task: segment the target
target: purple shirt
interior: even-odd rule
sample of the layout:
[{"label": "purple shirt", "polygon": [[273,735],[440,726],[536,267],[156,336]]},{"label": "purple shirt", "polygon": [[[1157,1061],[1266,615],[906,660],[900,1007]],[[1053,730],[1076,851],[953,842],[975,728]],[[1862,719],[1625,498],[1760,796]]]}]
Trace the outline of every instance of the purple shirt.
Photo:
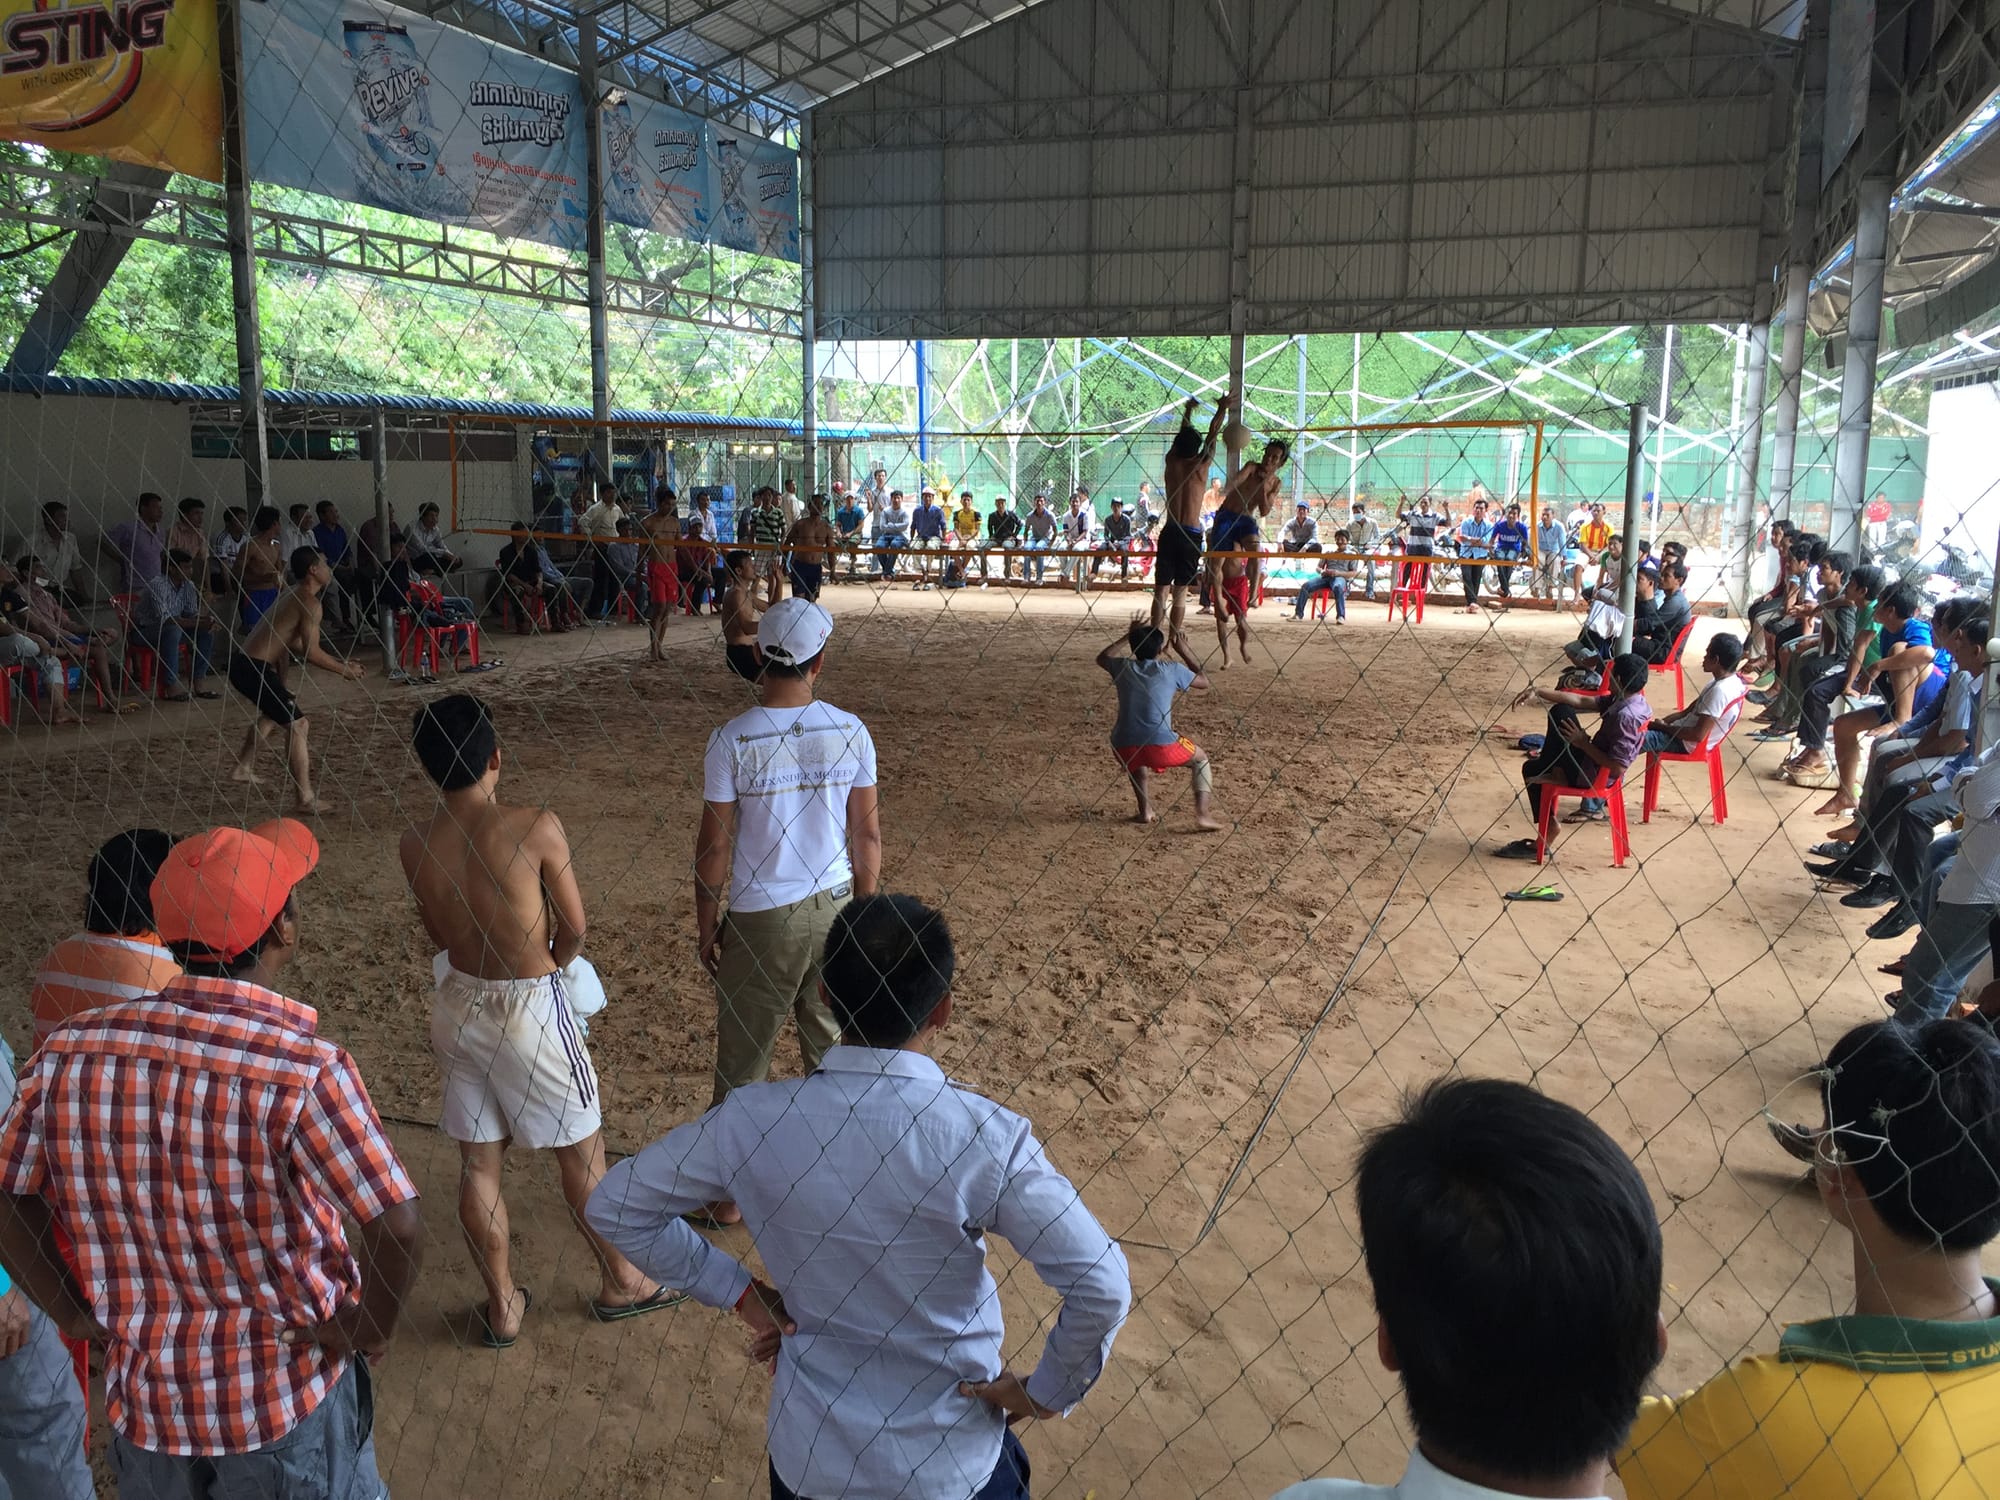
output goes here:
[{"label": "purple shirt", "polygon": [[162,575],[165,538],[164,525],[150,527],[135,517],[112,528],[106,535],[120,560],[124,593],[140,592],[149,579]]},{"label": "purple shirt", "polygon": [[1605,711],[1599,727],[1591,743],[1621,771],[1633,763],[1639,756],[1648,724],[1652,716],[1648,700],[1642,692],[1621,700]]}]

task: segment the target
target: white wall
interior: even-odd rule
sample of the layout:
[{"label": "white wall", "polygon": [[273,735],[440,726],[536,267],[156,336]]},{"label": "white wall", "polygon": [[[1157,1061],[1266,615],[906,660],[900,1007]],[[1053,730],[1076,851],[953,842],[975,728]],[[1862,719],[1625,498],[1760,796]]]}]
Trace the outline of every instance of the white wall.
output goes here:
[{"label": "white wall", "polygon": [[1935,390],[1931,397],[1928,419],[1930,438],[1921,521],[1921,545],[1926,549],[1946,539],[1992,568],[2000,532],[2000,466],[1995,459],[1994,433],[2000,429],[2000,385],[1985,382]]},{"label": "white wall", "polygon": [[[105,530],[130,516],[136,495],[149,489],[167,497],[169,518],[182,497],[200,497],[208,503],[207,526],[212,535],[220,526],[223,506],[242,504],[242,470],[237,460],[193,458],[190,408],[174,403],[133,398],[0,394],[0,533],[12,557],[16,543],[35,532],[40,504],[58,498],[70,506],[70,526],[82,541],[87,559]],[[357,527],[374,511],[372,465],[362,458],[334,460],[277,460],[271,466],[271,502],[281,505],[335,500],[350,528]],[[389,464],[388,495],[400,525],[412,521],[421,503],[434,501],[451,514],[451,465],[410,460]],[[462,465],[469,482],[513,488],[516,480],[505,463]],[[461,553],[476,561],[489,562],[503,542],[501,538],[463,538]],[[519,483],[525,505],[525,475]]]}]

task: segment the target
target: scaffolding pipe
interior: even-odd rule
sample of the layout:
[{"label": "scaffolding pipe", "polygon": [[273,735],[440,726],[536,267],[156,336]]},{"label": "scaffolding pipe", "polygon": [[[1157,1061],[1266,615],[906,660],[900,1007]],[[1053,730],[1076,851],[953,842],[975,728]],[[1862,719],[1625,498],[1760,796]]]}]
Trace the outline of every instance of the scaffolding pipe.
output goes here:
[{"label": "scaffolding pipe", "polygon": [[1657,541],[1659,535],[1662,504],[1663,469],[1668,420],[1671,409],[1671,383],[1676,326],[1670,323],[1665,328],[1662,368],[1654,443],[1653,474],[1650,496],[1649,533]]},{"label": "scaffolding pipe", "polygon": [[926,473],[929,456],[930,402],[928,384],[928,360],[926,342],[920,339],[914,342],[915,379],[917,403],[918,444],[920,469]]},{"label": "scaffolding pipe", "polygon": [[[371,470],[374,512],[381,555],[376,561],[386,570],[394,555],[388,488],[387,424],[385,411],[378,406],[371,411]],[[381,636],[385,676],[391,681],[404,681],[398,657],[395,612],[389,589],[379,590],[377,627]],[[455,445],[456,432],[450,432],[447,439]]]},{"label": "scaffolding pipe", "polygon": [[1800,414],[1810,272],[1805,263],[1793,263],[1786,272],[1779,360],[1779,386],[1773,416],[1773,458],[1767,498],[1772,518],[1789,517],[1794,480],[1798,423]]},{"label": "scaffolding pipe", "polygon": [[1730,513],[1723,541],[1727,591],[1734,610],[1746,611],[1750,598],[1754,515],[1763,424],[1764,399],[1769,361],[1769,323],[1763,320],[1749,327],[1742,386],[1743,433],[1738,446],[1738,470]]},{"label": "scaffolding pipe", "polygon": [[256,258],[253,247],[253,209],[242,82],[242,36],[239,0],[218,0],[218,59],[222,99],[222,142],[232,306],[240,410],[237,440],[243,469],[244,503],[249,518],[273,499],[268,462],[267,421],[262,365]]},{"label": "scaffolding pipe", "polygon": [[[1362,358],[1361,336],[1357,331],[1353,336],[1350,394],[1350,426],[1359,428],[1360,423],[1359,403],[1360,397],[1360,378]],[[1348,436],[1350,467],[1348,486],[1348,496],[1350,511],[1358,496],[1358,465],[1360,449],[1360,434],[1352,431]]]},{"label": "scaffolding pipe", "polygon": [[1241,466],[1243,450],[1244,379],[1249,290],[1249,237],[1254,136],[1250,89],[1240,86],[1235,92],[1235,110],[1228,319],[1230,337],[1228,383],[1229,420],[1225,430],[1226,476],[1232,481]]},{"label": "scaffolding pipe", "polygon": [[1618,649],[1621,654],[1631,651],[1633,642],[1640,512],[1643,493],[1647,407],[1642,401],[1629,407],[1626,489],[1622,531],[1623,549],[1618,587],[1618,602],[1623,618],[1620,628]]},{"label": "scaffolding pipe", "polygon": [[1887,177],[1867,177],[1859,184],[1847,324],[1847,345],[1841,389],[1839,426],[1833,468],[1833,490],[1827,533],[1828,547],[1859,555],[1862,539],[1862,522],[1882,320],[1888,220],[1893,184]]},{"label": "scaffolding pipe", "polygon": [[801,292],[802,454],[804,474],[803,492],[807,500],[819,490],[818,469],[818,413],[816,355],[816,311],[817,295],[813,200],[815,181],[810,113],[800,116],[799,129]]},{"label": "scaffolding pipe", "polygon": [[[1295,412],[1294,432],[1302,431],[1306,427],[1308,419],[1307,400],[1308,358],[1305,335],[1294,335],[1296,353]],[[1305,461],[1304,446],[1301,442],[1301,451],[1291,459],[1293,500],[1295,505],[1305,501]]]},{"label": "scaffolding pipe", "polygon": [[586,205],[586,259],[592,417],[591,447],[597,456],[599,481],[613,481],[608,362],[607,291],[602,136],[602,98],[597,77],[598,27],[594,12],[580,17],[577,43],[580,91],[584,102]]}]

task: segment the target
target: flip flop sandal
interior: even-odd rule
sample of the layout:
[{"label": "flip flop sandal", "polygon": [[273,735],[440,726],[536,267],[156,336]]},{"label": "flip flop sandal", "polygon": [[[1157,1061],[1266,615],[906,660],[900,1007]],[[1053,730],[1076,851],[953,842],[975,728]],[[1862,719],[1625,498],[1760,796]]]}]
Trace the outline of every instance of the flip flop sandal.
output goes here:
[{"label": "flip flop sandal", "polygon": [[661,1285],[651,1295],[633,1303],[612,1305],[592,1299],[590,1306],[593,1317],[600,1322],[613,1322],[631,1319],[674,1307],[688,1300],[688,1294]]},{"label": "flip flop sandal", "polygon": [[219,700],[221,696],[218,692],[211,690],[194,691],[193,697],[198,700],[209,701]]},{"label": "flip flop sandal", "polygon": [[[503,1350],[513,1347],[518,1340],[518,1334],[504,1337],[497,1334],[490,1323],[486,1306],[482,1304],[473,1310],[473,1321],[480,1334],[480,1343],[488,1349]],[[533,1306],[533,1294],[531,1290],[523,1286],[516,1288],[523,1297],[523,1321]]]},{"label": "flip flop sandal", "polygon": [[1531,861],[1535,858],[1536,850],[1535,840],[1529,839],[1519,839],[1495,848],[1492,852],[1494,857],[1506,859]]},{"label": "flip flop sandal", "polygon": [[1507,901],[1542,902],[1558,902],[1564,899],[1563,893],[1558,889],[1549,885],[1530,885],[1516,891],[1503,892],[1503,899]]}]

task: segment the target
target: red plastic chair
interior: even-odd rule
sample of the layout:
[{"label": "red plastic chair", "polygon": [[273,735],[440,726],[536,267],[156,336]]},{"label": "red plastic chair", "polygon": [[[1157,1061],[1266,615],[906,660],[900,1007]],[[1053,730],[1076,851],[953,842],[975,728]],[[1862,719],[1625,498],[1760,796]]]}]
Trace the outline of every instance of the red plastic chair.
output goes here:
[{"label": "red plastic chair", "polygon": [[[111,602],[124,644],[124,672],[129,682],[135,682],[143,693],[164,695],[167,685],[163,674],[159,672],[158,652],[134,634],[132,622],[133,611],[138,595],[131,593],[112,595]],[[191,675],[193,660],[192,642],[183,639],[182,652],[186,670],[182,675]]]},{"label": "red plastic chair", "polygon": [[[530,622],[546,632],[550,628],[550,622],[546,600],[542,594],[525,596],[529,604],[527,612]],[[517,597],[513,590],[503,588],[500,606],[500,621],[503,629],[514,629],[514,613],[517,603]]]},{"label": "red plastic chair", "polygon": [[0,666],[0,728],[12,727],[15,716],[14,700],[22,668],[18,665]]},{"label": "red plastic chair", "polygon": [[1672,642],[1666,662],[1651,671],[1656,674],[1672,671],[1676,688],[1676,710],[1686,708],[1684,669],[1682,663],[1682,656],[1695,623],[1691,616]]},{"label": "red plastic chair", "polygon": [[1431,565],[1429,561],[1399,563],[1398,581],[1392,586],[1390,611],[1393,616],[1400,606],[1402,619],[1407,623],[1413,605],[1417,623],[1421,624],[1424,616],[1425,599],[1428,591]]},{"label": "red plastic chair", "polygon": [[1328,601],[1331,596],[1329,591],[1322,591],[1314,594],[1309,602],[1309,610],[1312,617],[1316,620],[1322,620],[1326,617]]},{"label": "red plastic chair", "polygon": [[1575,787],[1543,784],[1536,840],[1536,862],[1544,863],[1560,798],[1600,798],[1608,801],[1614,866],[1622,868],[1631,851],[1625,805],[1622,773],[1613,774],[1608,767],[1600,767],[1591,784],[1585,787]]},{"label": "red plastic chair", "polygon": [[455,662],[462,644],[473,666],[480,666],[480,630],[476,622],[465,621],[441,624],[427,624],[414,615],[403,613],[396,616],[399,661],[411,672],[436,674],[445,655],[449,654]]},{"label": "red plastic chair", "polygon": [[1697,752],[1650,752],[1647,757],[1642,800],[1642,823],[1648,823],[1658,805],[1662,762],[1705,763],[1708,768],[1712,809],[1715,826],[1724,826],[1727,816],[1725,773],[1720,750],[1740,720],[1740,700],[1738,708],[1725,726],[1723,734],[1714,745]]}]

